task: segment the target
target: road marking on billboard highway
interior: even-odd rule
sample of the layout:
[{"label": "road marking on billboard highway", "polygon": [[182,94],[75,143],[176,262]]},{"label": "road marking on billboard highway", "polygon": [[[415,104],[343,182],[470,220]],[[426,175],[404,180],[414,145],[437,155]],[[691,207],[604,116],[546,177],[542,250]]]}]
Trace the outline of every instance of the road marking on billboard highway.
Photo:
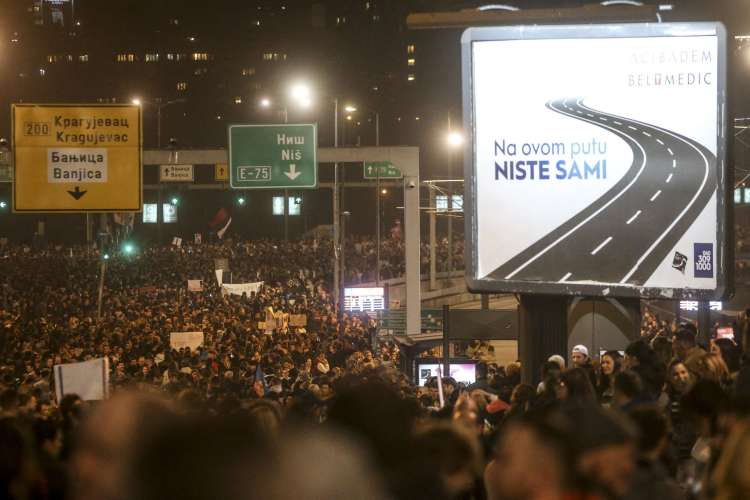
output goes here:
[{"label": "road marking on billboard highway", "polygon": [[664,146],[664,142],[660,139],[657,138],[656,140],[660,145]]},{"label": "road marking on billboard highway", "polygon": [[608,121],[607,118],[604,117],[600,117],[600,120],[605,121],[605,122]]},{"label": "road marking on billboard highway", "polygon": [[673,159],[672,168],[676,168],[677,164],[677,163],[676,159]]},{"label": "road marking on billboard highway", "polygon": [[631,125],[628,125],[628,128],[632,130],[636,131],[639,130],[635,127]]},{"label": "road marking on billboard highway", "polygon": [[[515,275],[559,243],[565,239],[603,211],[623,195],[638,179],[644,170],[647,162],[647,156],[646,152],[639,142],[631,136],[624,132],[608,125],[597,124],[601,127],[612,131],[617,134],[621,134],[629,139],[640,149],[643,156],[643,160],[638,171],[632,180],[618,193],[592,214],[585,219],[525,262],[504,278],[506,280],[510,279]],[[553,109],[564,114],[561,110],[550,105]],[[593,123],[598,123],[582,118],[580,119]],[[582,106],[580,98],[576,104]],[[573,117],[575,115],[567,115]]]},{"label": "road marking on billboard highway", "polygon": [[661,190],[659,190],[651,197],[650,201],[652,202],[661,194]]},{"label": "road marking on billboard highway", "polygon": [[587,117],[588,115],[589,117],[594,118],[594,115],[593,114],[587,113]]},{"label": "road marking on billboard highway", "polygon": [[641,210],[638,210],[631,218],[626,221],[627,226],[628,225],[632,223],[642,212]]},{"label": "road marking on billboard highway", "polygon": [[671,148],[667,148],[667,152],[668,151],[670,155],[674,156],[674,154]]},{"label": "road marking on billboard highway", "polygon": [[[701,184],[698,188],[690,201],[681,212],[673,221],[670,225],[638,260],[632,269],[623,278],[620,283],[626,283],[629,278],[635,273],[643,262],[653,251],[656,247],[666,236],[682,218],[696,201],[704,187],[707,181],[710,167],[708,159],[699,148],[687,140],[665,129],[653,126],[655,129],[674,138],[683,142],[694,149],[701,157],[704,163],[704,176]],[[675,159],[673,160],[673,169],[676,165]]]},{"label": "road marking on billboard highway", "polygon": [[668,183],[670,182],[673,176],[673,173],[670,173],[665,182]]},{"label": "road marking on billboard highway", "polygon": [[645,131],[641,132],[646,136],[651,137],[651,134]]},{"label": "road marking on billboard highway", "polygon": [[569,272],[558,282],[565,282],[572,274],[573,273]]},{"label": "road marking on billboard highway", "polygon": [[614,121],[615,124],[618,125],[622,125],[622,123],[618,121]]},{"label": "road marking on billboard highway", "polygon": [[591,253],[592,256],[597,254],[600,250],[610,242],[613,238],[611,235],[610,237],[606,238],[601,244],[594,249]]},{"label": "road marking on billboard highway", "polygon": [[579,113],[577,114],[583,114],[583,112],[579,110],[575,112]]}]

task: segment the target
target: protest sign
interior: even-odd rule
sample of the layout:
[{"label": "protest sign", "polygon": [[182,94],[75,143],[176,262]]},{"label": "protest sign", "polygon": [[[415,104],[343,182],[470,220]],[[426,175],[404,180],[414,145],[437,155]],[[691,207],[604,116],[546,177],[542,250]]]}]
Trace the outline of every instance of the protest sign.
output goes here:
[{"label": "protest sign", "polygon": [[54,365],[55,390],[58,403],[66,394],[76,394],[84,400],[99,400],[106,399],[109,394],[109,365],[108,358],[99,358],[83,362]]},{"label": "protest sign", "polygon": [[292,314],[290,316],[289,325],[293,327],[307,327],[307,314]]},{"label": "protest sign", "polygon": [[203,332],[170,332],[170,347],[173,349],[178,350],[186,347],[192,350],[196,349],[202,345],[204,340],[204,336]]},{"label": "protest sign", "polygon": [[242,295],[244,293],[248,295],[248,296],[252,293],[258,293],[260,288],[263,284],[262,280],[261,282],[248,283],[236,284],[222,284],[222,294]]},{"label": "protest sign", "polygon": [[202,284],[202,280],[187,280],[187,287],[188,291],[195,292],[199,292],[203,290]]}]

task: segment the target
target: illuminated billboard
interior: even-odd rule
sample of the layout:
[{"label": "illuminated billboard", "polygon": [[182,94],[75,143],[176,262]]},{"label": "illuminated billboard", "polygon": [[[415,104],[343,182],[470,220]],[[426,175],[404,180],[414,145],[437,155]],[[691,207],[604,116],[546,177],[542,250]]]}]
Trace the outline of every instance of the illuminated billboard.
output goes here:
[{"label": "illuminated billboard", "polygon": [[730,286],[732,267],[726,222],[731,203],[731,171],[726,164],[726,32],[719,23],[668,23],[658,24],[580,25],[469,28],[462,37],[464,124],[471,137],[466,150],[466,232],[467,282],[472,290],[554,294],[707,299],[724,295]]}]

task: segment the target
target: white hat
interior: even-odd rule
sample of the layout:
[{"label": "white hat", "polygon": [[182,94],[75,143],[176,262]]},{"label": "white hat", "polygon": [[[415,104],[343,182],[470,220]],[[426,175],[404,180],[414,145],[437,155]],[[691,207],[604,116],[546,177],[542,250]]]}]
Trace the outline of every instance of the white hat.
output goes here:
[{"label": "white hat", "polygon": [[587,347],[583,345],[577,345],[572,349],[572,353],[578,353],[583,354],[586,358],[587,356],[588,358],[589,354]]}]

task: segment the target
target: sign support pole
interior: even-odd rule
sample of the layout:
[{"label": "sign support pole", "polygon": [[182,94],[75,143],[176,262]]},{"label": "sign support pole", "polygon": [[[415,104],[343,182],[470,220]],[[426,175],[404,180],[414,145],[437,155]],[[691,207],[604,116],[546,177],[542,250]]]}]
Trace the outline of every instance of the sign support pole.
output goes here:
[{"label": "sign support pole", "polygon": [[[98,290],[97,309],[97,321],[101,321],[102,315],[103,289],[104,283],[104,279],[106,268],[106,262],[102,256],[99,258],[101,259],[100,270],[100,278]],[[100,252],[102,251],[100,248]]]}]

